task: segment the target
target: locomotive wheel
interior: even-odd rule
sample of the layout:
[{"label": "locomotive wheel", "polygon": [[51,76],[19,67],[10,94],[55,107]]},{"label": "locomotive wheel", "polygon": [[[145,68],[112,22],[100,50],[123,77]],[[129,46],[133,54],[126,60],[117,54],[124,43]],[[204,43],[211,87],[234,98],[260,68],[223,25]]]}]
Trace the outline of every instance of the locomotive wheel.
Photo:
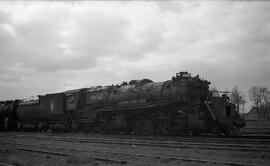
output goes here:
[{"label": "locomotive wheel", "polygon": [[96,133],[102,133],[102,127],[100,123],[98,122],[97,121],[93,128],[95,134]]},{"label": "locomotive wheel", "polygon": [[179,123],[172,123],[170,129],[170,134],[173,135],[178,135],[183,136],[187,135],[186,131],[184,130],[183,129],[180,125]]},{"label": "locomotive wheel", "polygon": [[143,121],[142,118],[144,117],[141,117],[137,116],[139,117],[134,117],[131,122],[131,134],[140,135],[142,134]]},{"label": "locomotive wheel", "polygon": [[163,122],[160,123],[158,124],[156,129],[156,133],[159,135],[168,135],[169,133],[168,128],[168,124],[167,126],[166,122],[161,123]]},{"label": "locomotive wheel", "polygon": [[137,120],[139,121],[135,121],[135,124],[133,124],[133,133],[136,135],[141,135],[142,133],[142,128],[143,124],[141,120]]},{"label": "locomotive wheel", "polygon": [[222,134],[222,130],[220,126],[217,124],[215,124],[211,126],[211,131],[210,131],[213,135],[217,135],[217,136],[221,134]]},{"label": "locomotive wheel", "polygon": [[42,131],[47,132],[45,131],[49,130],[49,125],[45,122],[39,122],[38,126],[39,132],[44,132]]},{"label": "locomotive wheel", "polygon": [[199,136],[201,132],[198,130],[196,129],[192,131],[192,135],[195,136]]},{"label": "locomotive wheel", "polygon": [[72,124],[71,128],[73,132],[77,132],[79,128],[79,127],[78,123],[74,120],[73,122],[72,120]]},{"label": "locomotive wheel", "polygon": [[170,130],[170,134],[175,135],[177,135],[177,127],[178,129],[177,125],[178,127],[177,123],[172,123],[174,124],[171,124]]},{"label": "locomotive wheel", "polygon": [[145,135],[150,135],[155,134],[155,127],[152,120],[146,120],[143,124],[142,133]]}]

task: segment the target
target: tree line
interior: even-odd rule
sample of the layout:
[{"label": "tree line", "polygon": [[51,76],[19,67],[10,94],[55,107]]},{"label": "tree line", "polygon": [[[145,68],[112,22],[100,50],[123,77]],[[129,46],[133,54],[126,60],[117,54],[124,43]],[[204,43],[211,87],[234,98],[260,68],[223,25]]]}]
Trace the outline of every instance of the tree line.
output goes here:
[{"label": "tree line", "polygon": [[253,103],[253,108],[256,110],[258,118],[261,119],[259,118],[266,120],[270,120],[270,109],[269,111],[270,92],[268,88],[266,87],[257,86],[253,86],[249,91],[249,95],[250,99]]}]

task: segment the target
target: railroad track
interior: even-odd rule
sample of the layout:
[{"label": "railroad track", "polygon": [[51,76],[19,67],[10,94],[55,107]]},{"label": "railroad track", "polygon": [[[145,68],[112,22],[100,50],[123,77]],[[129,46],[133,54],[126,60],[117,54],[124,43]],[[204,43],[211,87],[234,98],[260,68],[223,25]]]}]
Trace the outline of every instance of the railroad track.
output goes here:
[{"label": "railroad track", "polygon": [[[218,138],[214,137],[175,137],[171,139],[171,137],[166,137],[163,139],[159,139],[159,137],[142,137],[138,136],[126,137],[120,137],[116,138],[109,135],[105,135],[107,140],[132,140],[141,141],[162,142],[190,142],[211,143],[227,143],[248,144],[269,144],[270,146],[270,138],[266,137],[267,138],[259,138],[254,139],[254,137],[243,137],[242,139],[236,138],[232,138],[222,137]],[[59,136],[58,134],[54,134],[48,133],[50,134],[39,133],[39,135],[33,135],[32,133],[16,134],[18,133],[8,134],[5,133],[1,134],[0,132],[0,136],[16,136],[25,137],[29,136],[34,137],[32,136],[45,137],[65,138],[69,138],[79,140],[100,139],[104,140],[104,138],[99,136],[98,137],[90,135],[91,139],[88,135],[81,137],[75,136],[63,135]]]},{"label": "railroad track", "polygon": [[[83,139],[89,139],[89,135],[93,139],[103,139],[104,135],[107,139],[113,140],[128,139],[128,140],[133,139],[133,140],[156,141],[161,141],[182,142],[207,142],[224,143],[228,142],[240,144],[248,144],[246,143],[253,144],[266,144],[264,143],[270,144],[270,136],[256,136],[252,135],[246,136],[228,137],[220,136],[221,137],[215,136],[184,136],[151,136],[129,135],[107,135],[93,134],[95,135],[90,134],[86,134],[76,133],[76,135],[74,138],[74,134],[66,133],[39,133],[39,136],[47,136],[66,137],[78,139],[82,138]],[[11,136],[16,135],[25,136],[29,135],[33,136],[33,133],[25,132],[5,132],[1,133],[0,131],[0,135],[4,136],[7,135]]]},{"label": "railroad track", "polygon": [[[94,138],[86,138],[70,137],[48,136],[34,135],[36,136],[24,135],[13,135],[12,137],[14,138],[33,139],[48,140],[53,141],[70,142],[91,143],[113,144],[122,145],[142,146],[161,147],[169,148],[190,149],[195,149],[216,150],[220,150],[225,151],[223,150],[240,151],[245,151],[266,152],[270,152],[270,145],[262,144],[239,144],[228,142],[219,143],[207,142],[200,142],[200,143],[193,141],[189,142],[186,140],[182,142],[168,141],[157,141],[130,139],[116,139]],[[6,134],[4,137],[8,137]]]},{"label": "railroad track", "polygon": [[[72,155],[74,151],[79,152],[87,152],[83,155],[87,158],[90,158],[95,160],[102,161],[111,162],[121,164],[129,164],[131,163],[143,165],[155,165],[158,163],[142,162],[141,162],[145,160],[140,160],[140,162],[136,161],[132,160],[130,160],[135,157],[145,158],[149,158],[160,159],[168,161],[173,161],[178,160],[186,162],[206,163],[213,164],[231,165],[236,166],[263,166],[263,165],[244,163],[226,161],[212,160],[201,159],[195,158],[190,158],[178,156],[169,156],[153,154],[134,153],[130,153],[117,151],[93,150],[85,148],[76,148],[72,147],[68,148],[67,147],[59,146],[44,144],[26,144],[16,143],[15,146],[16,146],[16,150],[29,152],[46,154],[64,156],[75,156],[73,155]],[[121,158],[122,157],[130,156],[131,159],[123,159],[119,159],[119,154]],[[94,153],[96,155],[89,155],[88,152],[90,152]],[[8,142],[3,142],[6,144],[15,144]],[[107,154],[107,157],[104,157],[104,154]],[[109,157],[108,158],[109,155],[114,155]],[[102,155],[97,155],[97,154],[101,154]]]},{"label": "railroad track", "polygon": [[0,166],[14,166],[16,165],[7,164],[9,163],[4,163],[0,162]]},{"label": "railroad track", "polygon": [[248,134],[249,133],[254,133],[257,134],[255,133],[260,134],[270,134],[270,128],[244,128],[244,132]]}]

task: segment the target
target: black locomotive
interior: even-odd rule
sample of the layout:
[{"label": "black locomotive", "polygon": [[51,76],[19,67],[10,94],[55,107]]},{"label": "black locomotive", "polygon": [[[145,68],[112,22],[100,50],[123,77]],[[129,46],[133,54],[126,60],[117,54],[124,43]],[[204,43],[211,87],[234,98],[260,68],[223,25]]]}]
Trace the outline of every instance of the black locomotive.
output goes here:
[{"label": "black locomotive", "polygon": [[124,82],[120,85],[102,86],[98,86],[39,96],[36,99],[26,100],[5,101],[0,103],[0,117],[1,129],[6,130],[51,131],[75,131],[80,130],[93,132],[114,133],[143,134],[172,135],[179,135],[207,133],[231,135],[237,135],[241,134],[241,129],[245,124],[236,111],[234,105],[229,102],[229,98],[225,95],[219,96],[213,96],[209,90],[209,86],[210,82],[202,79],[198,76],[192,77],[190,73],[186,72],[180,72],[170,80],[163,82],[154,82],[148,79],[137,80],[133,80],[128,83]]}]

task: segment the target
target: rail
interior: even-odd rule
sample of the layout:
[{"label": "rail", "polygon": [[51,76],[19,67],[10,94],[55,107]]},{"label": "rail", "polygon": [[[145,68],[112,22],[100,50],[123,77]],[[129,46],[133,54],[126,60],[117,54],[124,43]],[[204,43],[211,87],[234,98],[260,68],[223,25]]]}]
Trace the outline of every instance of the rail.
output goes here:
[{"label": "rail", "polygon": [[[37,145],[33,144],[24,144],[16,143],[16,149],[21,151],[25,151],[37,153],[41,153],[54,155],[65,156],[75,156],[70,153],[66,152],[58,152],[55,150],[74,151],[83,151],[99,153],[118,154],[116,155],[133,156],[151,158],[165,159],[172,160],[179,160],[189,162],[205,163],[214,164],[232,165],[235,166],[265,166],[263,165],[253,164],[247,163],[233,162],[227,161],[211,160],[192,158],[177,156],[156,155],[154,154],[133,153],[105,151],[103,150],[92,150],[84,148],[67,148],[62,146],[58,146],[45,144],[41,144]],[[134,161],[130,160],[122,159],[118,159],[114,157],[101,157],[97,155],[87,155],[84,157],[89,158],[91,158],[96,160],[113,162],[121,164],[134,163],[144,165],[154,165],[151,163]],[[32,147],[38,147],[42,149],[35,149]],[[5,142],[7,144],[11,144],[13,143]],[[44,149],[48,149],[51,148],[51,150],[46,150]]]}]

